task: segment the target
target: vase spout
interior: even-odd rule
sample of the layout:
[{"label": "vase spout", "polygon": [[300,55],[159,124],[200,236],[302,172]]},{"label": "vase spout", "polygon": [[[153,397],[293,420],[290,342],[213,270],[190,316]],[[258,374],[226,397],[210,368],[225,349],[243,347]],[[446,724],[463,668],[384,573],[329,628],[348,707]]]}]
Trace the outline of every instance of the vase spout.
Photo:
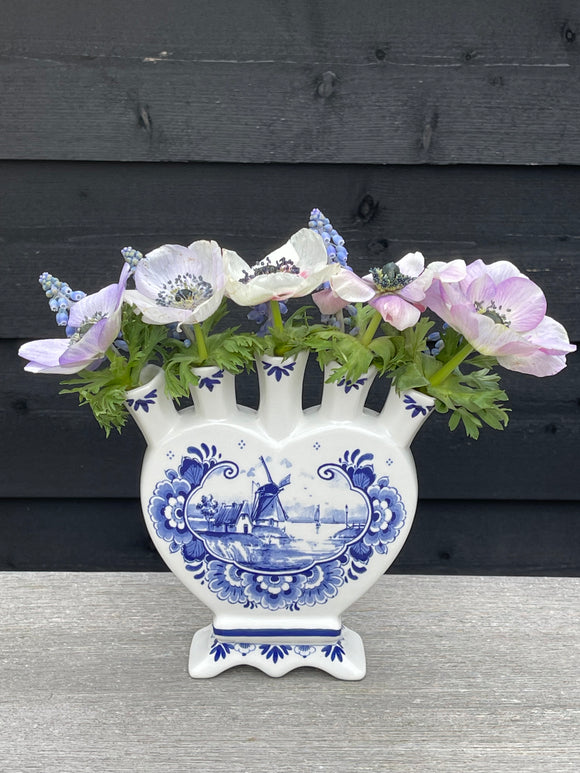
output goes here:
[{"label": "vase spout", "polygon": [[381,420],[395,443],[402,448],[409,447],[416,434],[430,415],[435,403],[435,399],[421,392],[414,390],[398,393],[395,388],[391,387],[384,407],[380,415]]},{"label": "vase spout", "polygon": [[350,422],[355,421],[362,415],[366,399],[370,388],[377,373],[376,368],[371,367],[369,371],[361,375],[355,382],[342,378],[337,381],[328,381],[329,377],[338,366],[337,362],[331,362],[325,367],[323,391],[319,414],[320,419],[332,422]]},{"label": "vase spout", "polygon": [[286,358],[270,356],[264,356],[258,361],[257,365],[260,399],[257,417],[259,422],[269,437],[275,440],[286,438],[294,431],[303,419],[302,398],[304,372],[308,356],[308,352],[301,352],[295,357]]},{"label": "vase spout", "polygon": [[142,371],[140,376],[141,386],[129,391],[125,402],[129,412],[141,431],[148,445],[153,445],[158,442],[175,426],[179,415],[171,398],[165,392],[165,374],[160,367],[153,365],[147,365]]},{"label": "vase spout", "polygon": [[235,384],[235,376],[225,370],[215,367],[202,367],[194,368],[193,372],[199,379],[197,384],[190,389],[195,409],[195,415],[200,419],[219,421],[226,421],[234,416],[237,412]]}]

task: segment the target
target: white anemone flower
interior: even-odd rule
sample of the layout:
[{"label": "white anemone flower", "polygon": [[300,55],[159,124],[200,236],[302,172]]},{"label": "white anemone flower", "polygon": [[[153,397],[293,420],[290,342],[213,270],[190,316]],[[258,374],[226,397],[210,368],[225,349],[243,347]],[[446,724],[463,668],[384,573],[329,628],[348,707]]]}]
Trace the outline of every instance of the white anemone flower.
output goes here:
[{"label": "white anemone flower", "polygon": [[189,325],[202,322],[218,309],[224,294],[225,281],[221,249],[215,241],[200,240],[192,243],[188,247],[170,244],[164,245],[148,253],[137,265],[134,276],[136,290],[126,290],[125,301],[140,310],[145,322],[151,324],[168,324]]},{"label": "white anemone flower", "polygon": [[253,266],[248,265],[235,251],[223,250],[224,266],[226,277],[226,295],[240,306],[253,306],[269,301],[284,301],[290,298],[301,297],[308,295],[341,269],[338,264],[328,262],[327,250],[321,236],[310,229],[304,228],[295,233],[286,244],[272,252]]}]

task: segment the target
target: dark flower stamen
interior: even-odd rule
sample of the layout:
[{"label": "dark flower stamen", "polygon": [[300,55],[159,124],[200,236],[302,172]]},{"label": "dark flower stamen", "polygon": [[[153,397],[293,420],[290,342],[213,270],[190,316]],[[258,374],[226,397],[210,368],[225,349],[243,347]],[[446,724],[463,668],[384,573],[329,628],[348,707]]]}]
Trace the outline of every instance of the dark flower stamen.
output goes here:
[{"label": "dark flower stamen", "polygon": [[373,281],[377,289],[382,293],[391,292],[396,292],[402,289],[416,279],[416,277],[411,277],[402,273],[396,263],[390,262],[381,267],[375,267],[370,269],[370,273]]},{"label": "dark flower stamen", "polygon": [[70,337],[70,345],[77,343],[81,340],[98,321],[107,317],[105,313],[98,311],[90,318],[85,318],[81,324]]},{"label": "dark flower stamen", "polygon": [[506,314],[512,310],[510,308],[503,312],[502,306],[497,306],[493,299],[486,307],[482,301],[474,301],[474,307],[477,312],[492,319],[496,324],[500,324],[506,327],[511,327],[511,321],[507,318]]},{"label": "dark flower stamen", "polygon": [[202,276],[196,276],[188,272],[188,273],[178,275],[164,283],[156,299],[157,304],[165,307],[172,306],[191,310],[195,310],[200,304],[211,297],[213,293],[213,289],[210,283],[204,280]]},{"label": "dark flower stamen", "polygon": [[299,274],[301,269],[290,259],[282,257],[273,264],[269,256],[254,266],[252,272],[243,271],[243,277],[239,279],[239,283],[246,284],[258,276],[280,273]]}]

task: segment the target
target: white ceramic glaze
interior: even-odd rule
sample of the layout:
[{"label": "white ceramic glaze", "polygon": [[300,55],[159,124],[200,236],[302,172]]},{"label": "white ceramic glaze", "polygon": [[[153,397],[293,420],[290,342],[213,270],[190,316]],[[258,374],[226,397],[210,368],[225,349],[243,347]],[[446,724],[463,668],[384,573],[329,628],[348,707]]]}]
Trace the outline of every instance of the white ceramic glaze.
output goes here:
[{"label": "white ceramic glaze", "polygon": [[433,400],[421,393],[390,394],[380,415],[363,407],[374,372],[355,382],[325,383],[320,407],[302,411],[302,390],[306,353],[294,359],[267,357],[257,363],[261,399],[257,412],[236,404],[234,377],[216,368],[198,369],[199,383],[192,391],[195,408],[177,412],[164,391],[163,371],[149,365],[143,375],[148,381],[128,395],[128,407],[148,442],[141,476],[141,497],[145,520],[153,541],[169,568],[212,612],[213,624],[197,633],[192,642],[189,666],[192,677],[209,677],[235,665],[248,663],[275,677],[301,665],[321,668],[341,679],[361,679],[365,673],[364,650],[359,635],[342,626],[342,613],[377,581],[397,556],[410,530],[417,502],[417,480],[409,444],[433,407]]}]

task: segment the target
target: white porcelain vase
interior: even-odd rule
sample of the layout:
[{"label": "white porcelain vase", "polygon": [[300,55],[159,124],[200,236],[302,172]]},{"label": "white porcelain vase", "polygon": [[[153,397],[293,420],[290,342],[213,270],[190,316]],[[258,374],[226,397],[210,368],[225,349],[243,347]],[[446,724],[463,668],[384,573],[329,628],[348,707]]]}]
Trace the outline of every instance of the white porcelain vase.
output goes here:
[{"label": "white porcelain vase", "polygon": [[169,568],[212,613],[212,622],[193,636],[188,666],[191,677],[211,677],[233,666],[248,664],[276,677],[302,665],[319,668],[341,679],[360,680],[365,674],[365,655],[361,637],[341,624],[344,611],[377,581],[397,556],[411,528],[417,501],[417,479],[409,444],[433,408],[433,399],[415,390],[399,395],[392,389],[380,414],[363,407],[375,373],[368,373],[356,382],[324,383],[321,406],[302,410],[302,387],[307,354],[291,359],[265,357],[257,363],[260,397],[258,411],[236,404],[234,376],[213,366],[196,370],[200,381],[192,391],[194,406],[178,411],[166,394],[163,370],[151,365],[143,370],[142,386],[129,392],[127,406],[147,441],[141,479],[141,499],[145,521],[154,544]]}]

